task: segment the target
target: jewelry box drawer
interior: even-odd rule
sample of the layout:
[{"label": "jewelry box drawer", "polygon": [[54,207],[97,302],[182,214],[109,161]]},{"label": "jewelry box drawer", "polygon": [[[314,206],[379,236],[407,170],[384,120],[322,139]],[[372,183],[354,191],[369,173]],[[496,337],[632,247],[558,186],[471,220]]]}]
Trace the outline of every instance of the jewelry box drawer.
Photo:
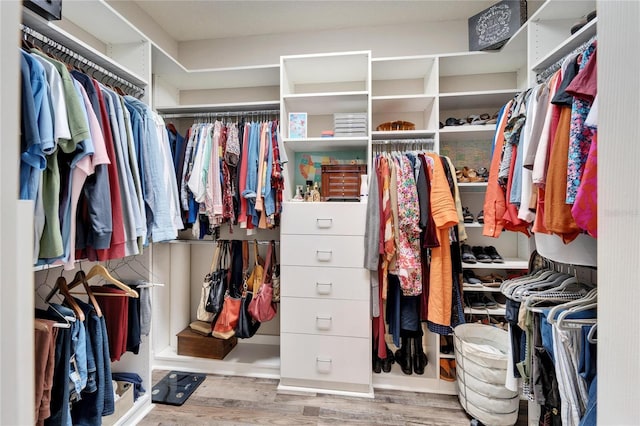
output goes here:
[{"label": "jewelry box drawer", "polygon": [[369,385],[371,376],[371,351],[369,339],[332,336],[319,336],[290,333],[281,333],[281,380],[286,383],[287,379],[297,379],[339,383],[363,384]]},{"label": "jewelry box drawer", "polygon": [[364,237],[360,236],[323,236],[287,235],[281,237],[280,260],[280,264],[284,266],[309,266],[332,267],[347,267],[362,268],[364,256]]},{"label": "jewelry box drawer", "polygon": [[363,300],[369,301],[371,292],[369,276],[370,272],[363,268],[331,268],[296,266],[281,266],[281,296],[286,297]]},{"label": "jewelry box drawer", "polygon": [[281,225],[281,234],[302,234],[325,235],[364,235],[365,227],[366,203],[355,202],[351,203],[322,203],[286,202],[283,207]]},{"label": "jewelry box drawer", "polygon": [[370,306],[369,301],[295,298],[281,297],[281,333],[299,333],[368,338],[370,331]]}]

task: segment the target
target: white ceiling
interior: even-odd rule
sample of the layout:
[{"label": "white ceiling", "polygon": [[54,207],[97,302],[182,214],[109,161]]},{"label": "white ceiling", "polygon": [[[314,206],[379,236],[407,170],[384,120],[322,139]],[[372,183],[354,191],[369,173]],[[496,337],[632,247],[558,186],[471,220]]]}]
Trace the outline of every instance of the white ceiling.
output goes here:
[{"label": "white ceiling", "polygon": [[365,0],[348,0],[344,1],[328,0],[281,0],[277,1],[257,0],[181,0],[177,1],[157,0],[136,0],[135,2],[173,38],[178,41],[224,38],[266,34],[312,31],[437,21],[465,20],[493,4],[498,0],[381,0],[377,1]]}]

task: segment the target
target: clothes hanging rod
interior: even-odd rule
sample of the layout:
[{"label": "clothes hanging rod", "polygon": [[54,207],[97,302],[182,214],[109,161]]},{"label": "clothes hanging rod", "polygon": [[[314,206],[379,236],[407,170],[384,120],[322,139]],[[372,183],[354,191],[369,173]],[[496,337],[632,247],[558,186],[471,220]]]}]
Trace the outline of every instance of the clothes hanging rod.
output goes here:
[{"label": "clothes hanging rod", "polygon": [[174,113],[166,113],[158,112],[162,117],[167,119],[184,118],[206,118],[229,117],[249,116],[270,115],[279,115],[281,110],[248,110],[246,111],[220,111],[216,112],[212,111],[208,112],[196,112]]},{"label": "clothes hanging rod", "polygon": [[395,144],[399,145],[404,144],[431,144],[435,143],[435,139],[431,138],[426,138],[424,139],[397,139],[375,140],[372,141],[372,145],[388,145]]},{"label": "clothes hanging rod", "polygon": [[541,71],[536,74],[536,80],[539,84],[549,79],[555,72],[561,68],[563,63],[568,56],[579,54],[585,51],[593,42],[597,40],[597,36],[593,36],[587,41],[583,43],[572,51],[561,58]]},{"label": "clothes hanging rod", "polygon": [[[241,239],[231,239],[233,240],[225,239],[220,239],[212,240],[214,239],[202,240],[195,240],[184,239],[180,240],[173,240],[160,243],[161,244],[178,244],[201,245],[209,245],[217,243],[219,241],[246,241]],[[266,245],[270,244],[271,240],[257,240],[258,245]],[[246,239],[249,243],[253,243],[255,239]],[[279,245],[281,241],[275,240],[275,244]]]},{"label": "clothes hanging rod", "polygon": [[[92,71],[100,73],[104,77],[108,80],[101,82],[112,85],[116,84],[129,94],[139,98],[145,93],[145,89],[121,77],[79,54],[60,43],[24,24],[20,24],[20,28],[23,33],[42,43],[55,49],[78,63],[78,67],[81,64],[92,69]],[[93,76],[93,72],[89,72]]]}]

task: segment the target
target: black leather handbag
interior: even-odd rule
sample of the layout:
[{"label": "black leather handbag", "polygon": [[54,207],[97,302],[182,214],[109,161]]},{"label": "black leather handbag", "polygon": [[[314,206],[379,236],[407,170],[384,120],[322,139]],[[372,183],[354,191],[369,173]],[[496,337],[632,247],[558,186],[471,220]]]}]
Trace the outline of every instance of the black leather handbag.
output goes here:
[{"label": "black leather handbag", "polygon": [[253,319],[248,310],[249,305],[253,297],[253,293],[248,290],[247,280],[248,276],[248,242],[243,240],[242,252],[243,268],[242,266],[243,284],[243,291],[241,297],[241,303],[238,323],[235,332],[235,336],[239,338],[250,338],[256,333],[259,328],[261,323]]},{"label": "black leather handbag", "polygon": [[229,250],[229,241],[218,241],[221,246],[218,265],[212,265],[211,270],[204,279],[210,282],[209,289],[210,287],[209,296],[205,308],[206,311],[217,315],[222,311],[225,293],[228,287],[230,255]]}]

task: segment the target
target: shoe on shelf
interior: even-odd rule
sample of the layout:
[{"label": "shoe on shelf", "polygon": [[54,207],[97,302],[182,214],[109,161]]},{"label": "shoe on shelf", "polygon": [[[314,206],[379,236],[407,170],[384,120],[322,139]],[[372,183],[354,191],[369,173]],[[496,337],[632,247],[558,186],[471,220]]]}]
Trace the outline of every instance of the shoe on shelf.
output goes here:
[{"label": "shoe on shelf", "polygon": [[482,210],[478,213],[477,218],[478,223],[483,224],[484,224],[484,215],[483,210]]},{"label": "shoe on shelf", "polygon": [[452,382],[456,380],[456,363],[454,359],[440,359],[440,379],[447,381]]},{"label": "shoe on shelf", "polygon": [[485,253],[485,248],[481,246],[473,246],[472,249],[473,255],[474,255],[477,262],[484,263],[492,263],[492,259],[489,255]]},{"label": "shoe on shelf", "polygon": [[474,215],[471,213],[467,207],[463,207],[462,209],[463,213],[463,217],[464,223],[473,223],[474,219]]},{"label": "shoe on shelf", "polygon": [[480,293],[475,292],[470,294],[466,295],[466,305],[472,308],[473,309],[485,309],[486,305],[483,301]]},{"label": "shoe on shelf", "polygon": [[492,262],[497,263],[504,263],[504,260],[500,254],[499,254],[494,246],[488,246],[484,248],[485,255],[486,254],[490,257]]},{"label": "shoe on shelf", "polygon": [[461,248],[462,254],[462,262],[465,263],[474,264],[478,261],[474,255],[470,246],[466,244],[462,244]]},{"label": "shoe on shelf", "polygon": [[440,352],[443,354],[449,354],[453,353],[453,336],[449,335],[440,335]]},{"label": "shoe on shelf", "polygon": [[386,350],[386,358],[381,360],[382,371],[386,373],[390,372],[393,364],[395,363],[394,355],[392,351],[387,347]]},{"label": "shoe on shelf", "polygon": [[487,309],[496,309],[498,308],[498,304],[495,300],[491,294],[485,294],[481,299],[484,303]]},{"label": "shoe on shelf", "polygon": [[492,294],[492,296],[496,302],[499,308],[505,309],[506,307],[506,297],[504,294],[497,292],[494,294]]},{"label": "shoe on shelf", "polygon": [[466,284],[473,286],[480,286],[482,285],[482,281],[478,278],[472,270],[466,269],[464,270],[463,271],[463,283]]}]

